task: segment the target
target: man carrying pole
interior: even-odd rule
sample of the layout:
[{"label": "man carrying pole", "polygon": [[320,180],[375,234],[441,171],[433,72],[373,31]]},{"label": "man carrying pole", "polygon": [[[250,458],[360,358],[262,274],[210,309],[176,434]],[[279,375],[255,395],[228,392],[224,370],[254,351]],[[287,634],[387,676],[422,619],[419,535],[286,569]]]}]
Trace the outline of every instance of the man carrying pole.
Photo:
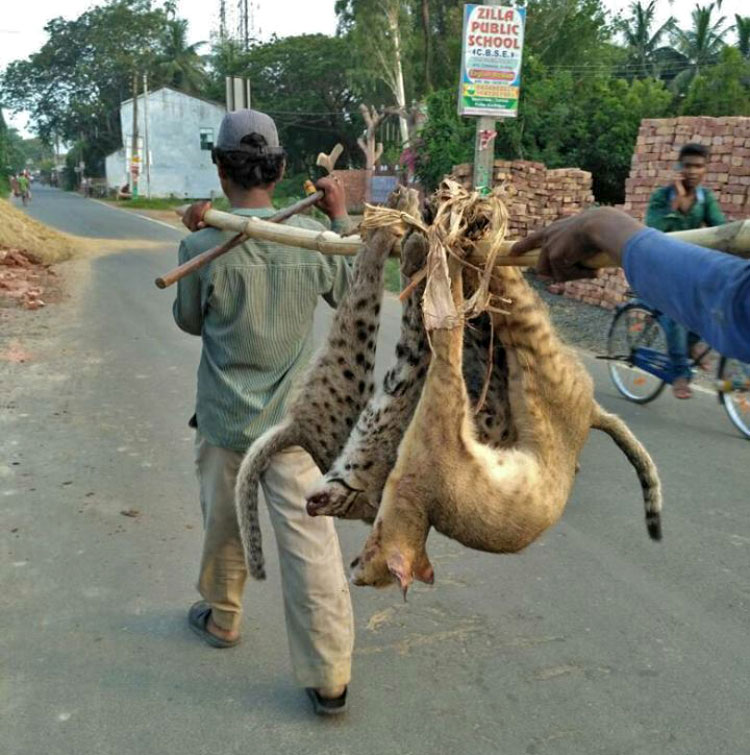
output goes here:
[{"label": "man carrying pole", "polygon": [[[349,288],[350,270],[342,257],[328,257],[273,243],[248,239],[198,272],[180,279],[173,314],[180,329],[202,337],[195,419],[196,433],[195,456],[205,531],[198,586],[202,599],[192,606],[187,617],[192,630],[212,647],[229,648],[239,644],[243,591],[247,573],[234,506],[235,477],[245,452],[252,442],[282,419],[293,383],[312,355],[312,319],[319,295],[335,307]],[[278,546],[288,639],[296,678],[307,690],[317,713],[328,714],[345,711],[353,642],[353,622],[348,587],[333,521],[326,517],[313,518],[306,515],[304,493],[321,474],[309,456],[297,447],[278,454],[261,480]],[[271,217],[273,190],[284,171],[285,159],[272,118],[255,110],[239,110],[224,116],[213,155],[223,189],[236,215]],[[325,193],[319,207],[331,218],[333,230],[348,229],[343,189],[334,178],[325,178],[317,184]],[[206,227],[183,240],[178,257],[182,263],[230,238],[228,234]],[[193,205],[183,222],[196,232],[205,206]],[[287,222],[323,230],[316,221],[298,215]]]}]

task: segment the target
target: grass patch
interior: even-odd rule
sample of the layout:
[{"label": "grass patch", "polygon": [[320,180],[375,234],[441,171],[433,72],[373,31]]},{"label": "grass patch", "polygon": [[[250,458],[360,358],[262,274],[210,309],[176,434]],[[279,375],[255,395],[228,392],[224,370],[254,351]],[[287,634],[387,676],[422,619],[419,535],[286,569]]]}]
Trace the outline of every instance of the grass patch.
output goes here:
[{"label": "grass patch", "polygon": [[166,210],[186,204],[190,204],[193,200],[175,197],[163,198],[157,198],[137,197],[137,198],[117,200],[109,199],[103,200],[125,209],[137,209]]},{"label": "grass patch", "polygon": [[385,274],[385,287],[387,291],[395,293],[400,293],[401,289],[400,259],[396,258],[390,258],[386,261]]}]

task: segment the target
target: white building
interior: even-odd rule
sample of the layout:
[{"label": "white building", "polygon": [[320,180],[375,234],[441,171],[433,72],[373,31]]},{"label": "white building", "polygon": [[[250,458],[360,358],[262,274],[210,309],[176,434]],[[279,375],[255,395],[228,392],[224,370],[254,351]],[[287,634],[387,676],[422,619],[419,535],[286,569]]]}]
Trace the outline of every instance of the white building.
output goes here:
[{"label": "white building", "polygon": [[[147,109],[142,94],[138,96],[137,110],[138,130],[138,151],[140,159],[139,196],[147,196],[147,174],[144,147],[147,133],[150,167],[150,193],[152,197],[164,197],[207,198],[221,193],[217,172],[211,160],[211,152],[225,109],[222,105],[166,87],[148,93]],[[120,103],[120,122],[124,148],[106,157],[105,166],[108,187],[117,189],[129,182],[129,169],[131,162],[133,113],[133,98]]]}]

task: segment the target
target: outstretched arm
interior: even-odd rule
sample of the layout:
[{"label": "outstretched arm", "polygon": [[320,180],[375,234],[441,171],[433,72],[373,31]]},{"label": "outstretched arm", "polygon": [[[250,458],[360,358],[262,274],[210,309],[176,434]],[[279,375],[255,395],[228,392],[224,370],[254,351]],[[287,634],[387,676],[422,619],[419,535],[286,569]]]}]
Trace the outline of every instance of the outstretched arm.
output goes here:
[{"label": "outstretched arm", "polygon": [[688,328],[696,332],[724,355],[750,361],[750,262],[673,239],[653,229],[647,229],[624,213],[610,208],[599,208],[559,222],[527,237],[514,245],[512,254],[518,255],[537,247],[542,247],[537,271],[561,281],[588,276],[592,273],[578,263],[603,250],[623,266],[629,282],[642,298]]}]

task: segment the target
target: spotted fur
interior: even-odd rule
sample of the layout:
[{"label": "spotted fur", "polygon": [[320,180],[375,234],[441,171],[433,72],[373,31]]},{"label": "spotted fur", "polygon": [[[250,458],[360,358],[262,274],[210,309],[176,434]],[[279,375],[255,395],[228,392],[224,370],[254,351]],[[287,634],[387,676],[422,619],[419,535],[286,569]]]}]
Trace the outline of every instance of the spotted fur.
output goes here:
[{"label": "spotted fur", "polygon": [[[277,426],[269,430],[251,445],[241,465],[237,478],[235,496],[240,531],[250,575],[264,580],[265,574],[258,509],[258,486],[261,475],[268,467],[274,455],[285,448],[300,446],[310,454],[318,467],[324,472],[339,454],[359,415],[374,391],[373,375],[386,261],[400,234],[397,228],[391,226],[378,229],[371,233],[357,256],[350,290],[337,308],[326,342],[297,386],[284,420]],[[419,203],[414,190],[399,189],[390,196],[389,205],[411,214],[415,214]]]},{"label": "spotted fur", "polygon": [[[431,355],[422,319],[421,304],[424,288],[423,284],[412,290],[403,307],[400,337],[396,347],[396,363],[386,374],[381,387],[362,412],[342,452],[324,476],[307,495],[307,511],[312,515],[326,515],[372,522],[376,516],[385,482],[396,460],[398,446],[413,415],[423,388]],[[479,401],[486,380],[488,360],[492,358],[493,368],[486,397],[476,417],[476,424],[481,441],[495,447],[510,444],[515,439],[507,398],[507,368],[502,344],[495,339],[491,356],[490,317],[484,315],[468,327],[465,335],[463,365],[464,376],[472,407]],[[427,241],[421,233],[414,232],[402,246],[402,274],[407,278],[422,267],[426,259]]]},{"label": "spotted fur", "polygon": [[[433,356],[421,398],[399,448],[396,464],[387,480],[375,524],[360,556],[353,563],[353,583],[384,586],[396,580],[405,591],[414,578],[431,583],[435,576],[424,546],[431,527],[473,549],[509,554],[523,549],[561,516],[573,484],[577,459],[592,426],[610,433],[637,468],[643,487],[649,535],[660,538],[661,488],[653,461],[620,419],[605,413],[593,399],[593,381],[573,353],[558,340],[545,307],[516,268],[497,267],[491,290],[511,301],[508,314],[492,314],[495,329],[507,356],[508,398],[517,439],[512,445],[495,449],[479,440],[462,370],[464,326],[435,330],[431,335]],[[459,313],[463,302],[460,268],[451,262],[454,304]]]}]

